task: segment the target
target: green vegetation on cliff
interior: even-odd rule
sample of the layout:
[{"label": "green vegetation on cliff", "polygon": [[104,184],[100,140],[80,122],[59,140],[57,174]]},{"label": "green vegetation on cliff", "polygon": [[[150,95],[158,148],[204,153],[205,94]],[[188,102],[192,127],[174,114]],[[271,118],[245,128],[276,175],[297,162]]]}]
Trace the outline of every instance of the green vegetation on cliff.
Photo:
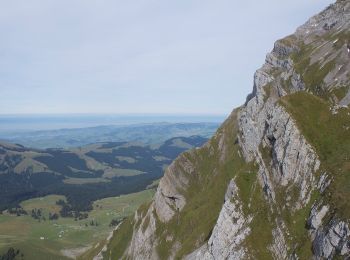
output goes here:
[{"label": "green vegetation on cliff", "polygon": [[[231,179],[240,174],[256,176],[254,167],[245,163],[239,152],[239,146],[237,138],[237,111],[235,111],[226,121],[211,140],[208,145],[184,155],[191,161],[195,168],[195,174],[188,175],[189,183],[189,188],[184,193],[186,200],[186,206],[179,212],[166,224],[157,221],[157,235],[159,243],[157,247],[157,250],[161,259],[166,259],[170,254],[176,243],[180,244],[180,249],[176,254],[176,258],[180,258],[189,253],[200,246],[209,239],[218,217],[224,201],[224,196],[228,185]],[[173,237],[171,242],[165,239],[169,236]],[[245,185],[244,180],[241,185]]]},{"label": "green vegetation on cliff", "polygon": [[330,202],[333,210],[332,214],[336,214],[340,217],[346,219],[350,218],[350,209],[347,202],[350,195],[350,160],[349,156],[350,152],[350,111],[347,107],[338,109],[337,113],[333,114],[330,108],[330,104],[322,99],[305,92],[300,92],[284,97],[281,102],[292,116],[295,120],[299,128],[310,143],[316,149],[321,161],[321,171],[327,173],[333,180],[326,195]]}]

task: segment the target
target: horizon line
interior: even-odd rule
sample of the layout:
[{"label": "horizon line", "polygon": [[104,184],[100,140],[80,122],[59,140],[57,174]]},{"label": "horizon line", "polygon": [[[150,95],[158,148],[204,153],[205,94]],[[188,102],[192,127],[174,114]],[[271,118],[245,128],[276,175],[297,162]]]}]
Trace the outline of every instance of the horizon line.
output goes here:
[{"label": "horizon line", "polygon": [[224,116],[228,116],[228,114],[224,113],[171,113],[0,113],[0,117],[22,116],[217,116],[219,117]]}]

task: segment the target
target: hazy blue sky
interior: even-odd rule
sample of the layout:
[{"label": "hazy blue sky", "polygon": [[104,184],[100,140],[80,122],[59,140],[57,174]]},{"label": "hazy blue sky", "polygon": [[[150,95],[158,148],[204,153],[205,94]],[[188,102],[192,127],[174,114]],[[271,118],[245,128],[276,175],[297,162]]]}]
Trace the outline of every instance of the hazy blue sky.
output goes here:
[{"label": "hazy blue sky", "polygon": [[275,40],[291,33],[309,17],[325,8],[332,1],[324,0],[268,0],[264,1],[252,0],[239,1],[229,0],[132,0],[125,1],[107,0],[22,0],[0,1],[0,113],[150,113],[228,114],[232,109],[244,102],[246,96],[251,90],[254,71],[262,65],[266,54],[273,46]]}]

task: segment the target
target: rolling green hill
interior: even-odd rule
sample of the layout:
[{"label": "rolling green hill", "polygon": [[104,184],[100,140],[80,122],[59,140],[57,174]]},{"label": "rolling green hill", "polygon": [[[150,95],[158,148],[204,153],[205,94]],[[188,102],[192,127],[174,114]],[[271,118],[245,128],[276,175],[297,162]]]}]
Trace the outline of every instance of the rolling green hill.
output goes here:
[{"label": "rolling green hill", "polygon": [[48,149],[44,150],[27,148],[20,145],[4,143],[0,143],[0,210],[15,207],[22,201],[26,199],[52,194],[66,195],[69,206],[69,212],[91,210],[92,202],[98,199],[120,195],[144,190],[151,183],[162,176],[164,168],[178,155],[185,150],[202,145],[207,139],[197,136],[192,137],[182,137],[169,139],[163,143],[155,145],[145,145],[140,143],[114,142],[98,143],[68,150],[58,149]]},{"label": "rolling green hill", "polygon": [[[53,195],[27,200],[20,203],[21,207],[29,214],[18,216],[4,212],[0,216],[0,260],[2,255],[6,254],[10,247],[20,251],[16,259],[22,259],[21,254],[24,255],[23,259],[43,260],[52,259],[70,259],[83,254],[87,257],[92,253],[100,250],[104,245],[109,234],[116,227],[111,225],[113,219],[117,223],[134,212],[141,204],[149,202],[154,194],[154,189],[148,189],[141,192],[98,200],[93,203],[93,208],[86,219],[76,220],[72,217],[68,217],[55,219],[49,219],[50,214],[59,214],[61,207],[55,203],[58,200],[65,199],[65,196]],[[31,210],[40,210],[42,218],[38,219],[33,218],[30,214]]]}]

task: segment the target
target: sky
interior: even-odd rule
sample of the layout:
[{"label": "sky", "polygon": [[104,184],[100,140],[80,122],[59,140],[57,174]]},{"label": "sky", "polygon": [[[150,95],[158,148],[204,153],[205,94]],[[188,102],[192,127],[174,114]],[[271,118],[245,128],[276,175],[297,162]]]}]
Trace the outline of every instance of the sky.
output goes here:
[{"label": "sky", "polygon": [[263,63],[267,52],[271,50],[275,41],[292,33],[311,16],[322,10],[333,1],[325,0],[268,0],[264,1],[204,0],[59,0],[14,0],[10,1],[0,0],[0,114],[63,114],[68,113],[125,114],[196,114],[227,115],[236,107],[242,104],[252,89],[253,74]]}]

